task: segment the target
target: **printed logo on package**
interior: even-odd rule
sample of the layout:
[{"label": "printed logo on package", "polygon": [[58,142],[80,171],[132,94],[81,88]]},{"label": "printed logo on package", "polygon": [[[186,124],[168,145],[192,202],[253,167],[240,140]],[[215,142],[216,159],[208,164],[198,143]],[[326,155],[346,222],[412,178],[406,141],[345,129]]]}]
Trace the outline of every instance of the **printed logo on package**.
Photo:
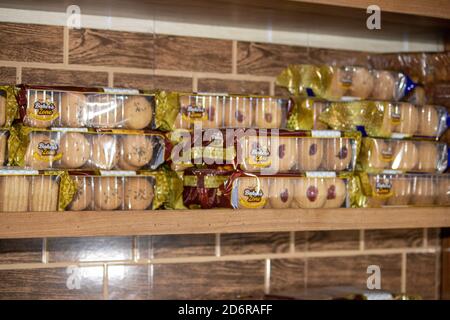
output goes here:
[{"label": "printed logo on package", "polygon": [[264,206],[267,200],[263,197],[264,195],[263,191],[254,187],[248,187],[250,188],[245,188],[242,195],[239,199],[240,204],[244,207],[251,208],[258,208]]},{"label": "printed logo on package", "polygon": [[62,158],[62,153],[58,153],[59,147],[59,146],[55,141],[51,140],[46,140],[48,141],[42,141],[38,143],[37,147],[37,151],[34,151],[33,156],[36,160],[44,162],[51,162],[59,160]]},{"label": "printed logo on package", "polygon": [[30,113],[29,116],[34,119],[44,121],[48,121],[55,120],[59,115],[56,105],[52,101],[46,100],[38,100],[34,102],[33,107],[33,111],[35,112]]}]

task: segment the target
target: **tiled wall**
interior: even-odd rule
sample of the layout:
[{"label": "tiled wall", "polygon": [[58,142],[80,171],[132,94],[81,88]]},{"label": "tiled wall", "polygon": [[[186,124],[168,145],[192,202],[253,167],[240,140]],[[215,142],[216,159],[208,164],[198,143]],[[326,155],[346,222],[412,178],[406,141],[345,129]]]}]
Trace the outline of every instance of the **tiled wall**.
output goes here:
[{"label": "tiled wall", "polygon": [[[405,291],[428,298],[438,298],[440,255],[439,229],[417,230],[304,232],[280,233],[188,235],[142,237],[0,240],[0,299],[31,298],[36,299],[71,298],[111,299],[260,297],[265,293],[280,289],[346,284],[366,287],[367,267],[372,264],[381,266],[382,288],[398,292]],[[87,29],[69,30],[63,27],[0,23],[0,83],[21,83],[59,85],[108,86],[173,89],[171,90],[273,94],[284,92],[274,85],[275,75],[289,63],[305,62],[367,65],[366,53],[269,44]]]}]

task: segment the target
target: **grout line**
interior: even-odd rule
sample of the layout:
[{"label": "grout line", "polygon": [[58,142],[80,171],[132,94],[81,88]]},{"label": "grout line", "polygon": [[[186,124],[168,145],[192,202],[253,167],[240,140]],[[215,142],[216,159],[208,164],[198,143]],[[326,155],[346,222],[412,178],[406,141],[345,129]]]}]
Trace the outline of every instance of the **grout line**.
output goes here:
[{"label": "grout line", "polygon": [[295,231],[294,233],[293,231],[289,233],[289,251],[290,253],[294,253],[295,251]]},{"label": "grout line", "polygon": [[103,296],[104,300],[108,300],[109,298],[109,279],[108,270],[108,266],[105,262],[105,264],[103,264]]},{"label": "grout line", "polygon": [[22,68],[20,65],[16,67],[16,83],[18,84],[22,83]]},{"label": "grout line", "polygon": [[198,79],[196,75],[194,74],[192,77],[192,91],[194,92],[198,92]]},{"label": "grout line", "polygon": [[403,254],[402,252],[401,269],[401,291],[402,293],[406,293],[406,279],[407,259],[407,255],[405,251]]},{"label": "grout line", "polygon": [[423,247],[428,247],[428,230],[429,230],[428,228],[424,228],[423,231]]},{"label": "grout line", "polygon": [[359,240],[359,250],[361,251],[365,250],[365,230],[360,230],[359,235],[360,239]]},{"label": "grout line", "polygon": [[218,234],[215,234],[215,255],[216,257],[220,257],[221,255],[221,236],[218,232]]},{"label": "grout line", "polygon": [[68,65],[69,63],[69,28],[66,26],[64,26],[63,33],[63,63],[64,65]]},{"label": "grout line", "polygon": [[351,256],[392,254],[415,253],[436,253],[440,252],[440,248],[407,248],[385,249],[370,249],[363,252],[356,250],[311,251],[307,252],[283,253],[252,254],[248,255],[205,256],[191,257],[164,258],[146,259],[142,259],[136,262],[129,260],[95,261],[87,262],[64,262],[42,263],[5,264],[0,266],[0,270],[29,269],[56,268],[63,268],[74,264],[80,267],[95,266],[100,266],[106,263],[109,265],[136,265],[159,264],[194,263],[200,263],[226,261],[243,261],[273,259],[300,258],[305,258],[347,257]]},{"label": "grout line", "polygon": [[48,264],[48,259],[47,242],[47,238],[43,238],[42,241],[42,263],[47,264]]},{"label": "grout line", "polygon": [[271,271],[271,261],[270,259],[266,259],[265,262],[265,269],[264,286],[264,290],[265,294],[269,294],[270,292]]},{"label": "grout line", "polygon": [[110,87],[114,87],[114,75],[113,71],[108,71],[108,86]]},{"label": "grout line", "polygon": [[232,74],[237,74],[237,58],[238,48],[238,44],[237,40],[233,40],[232,43]]}]

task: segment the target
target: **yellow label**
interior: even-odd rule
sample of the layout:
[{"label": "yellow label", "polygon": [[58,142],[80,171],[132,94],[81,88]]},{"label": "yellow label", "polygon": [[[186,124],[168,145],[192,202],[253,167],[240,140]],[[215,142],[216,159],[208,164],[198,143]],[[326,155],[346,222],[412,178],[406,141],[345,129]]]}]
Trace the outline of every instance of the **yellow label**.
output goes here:
[{"label": "yellow label", "polygon": [[376,181],[374,192],[375,190],[375,195],[379,198],[388,198],[392,196],[393,194],[392,188],[392,184],[389,179],[380,179]]},{"label": "yellow label", "polygon": [[265,206],[267,199],[264,195],[263,191],[260,189],[261,190],[257,190],[254,188],[249,188],[245,189],[242,195],[239,199],[239,203],[242,207],[251,208],[259,208]]},{"label": "yellow label", "polygon": [[400,107],[397,105],[396,105],[392,107],[391,112],[391,124],[396,125],[400,124],[401,120],[401,114]]},{"label": "yellow label", "polygon": [[246,158],[246,162],[251,165],[257,167],[267,167],[271,166],[272,163],[270,151],[266,148],[262,147],[255,147],[257,148],[252,148],[250,151],[250,155]]},{"label": "yellow label", "polygon": [[56,107],[54,103],[49,101],[44,102],[36,101],[33,106],[34,111],[29,114],[30,117],[36,120],[45,121],[51,121],[57,119],[59,116],[59,114]]},{"label": "yellow label", "polygon": [[59,160],[62,158],[62,153],[58,153],[59,148],[57,144],[51,141],[49,142],[40,142],[37,147],[38,150],[33,152],[33,158],[39,161],[46,162],[51,162]]},{"label": "yellow label", "polygon": [[199,121],[208,120],[208,115],[205,111],[207,110],[204,107],[195,105],[189,105],[185,107],[182,107],[182,118],[187,121]]},{"label": "yellow label", "polygon": [[391,148],[389,148],[389,149],[381,151],[380,156],[381,160],[385,162],[389,162],[393,161],[393,152]]}]

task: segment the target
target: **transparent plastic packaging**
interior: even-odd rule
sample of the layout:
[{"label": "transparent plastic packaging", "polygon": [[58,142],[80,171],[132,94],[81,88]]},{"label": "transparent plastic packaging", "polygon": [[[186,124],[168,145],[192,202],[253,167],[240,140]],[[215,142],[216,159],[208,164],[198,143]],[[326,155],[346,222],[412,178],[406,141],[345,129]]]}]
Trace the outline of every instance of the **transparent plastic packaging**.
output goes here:
[{"label": "transparent plastic packaging", "polygon": [[367,138],[363,138],[360,154],[358,158],[358,168],[364,171],[371,172],[381,172],[387,170],[403,172],[443,173],[447,168],[448,164],[448,151],[447,144],[430,141],[410,140],[395,140]]},{"label": "transparent plastic packaging", "polygon": [[312,65],[291,65],[280,74],[277,79],[277,85],[287,88],[293,95],[308,96],[313,96],[330,100],[338,100],[351,98],[362,99],[370,99],[396,101],[400,100],[416,86],[404,73],[381,70],[368,69],[363,67],[353,66],[349,66],[337,67],[324,65],[320,66]]},{"label": "transparent plastic packaging", "polygon": [[358,179],[357,183],[361,184],[361,188],[352,188],[352,197],[359,206],[366,207],[399,206],[450,206],[450,175],[446,174],[374,174],[364,175],[353,178]]},{"label": "transparent plastic packaging", "polygon": [[158,133],[134,133],[90,132],[47,130],[32,130],[22,128],[22,134],[21,144],[14,149],[9,151],[13,153],[10,158],[14,162],[9,165],[13,165],[41,170],[46,169],[93,169],[110,170],[114,169],[123,170],[155,169],[165,161],[165,141],[164,136]]},{"label": "transparent plastic packaging", "polygon": [[216,128],[220,129],[227,128],[285,128],[287,115],[290,105],[290,101],[279,97],[261,96],[223,95],[199,94],[179,94],[174,123],[174,129],[192,129],[196,126],[200,126],[205,129],[210,128]]},{"label": "transparent plastic packaging", "polygon": [[37,128],[63,127],[78,128],[118,128],[138,130],[143,129],[154,129],[155,108],[154,95],[143,93],[137,90],[104,88],[104,89],[87,88],[30,86],[22,85],[17,97],[21,119],[25,125]]},{"label": "transparent plastic packaging", "polygon": [[8,141],[9,131],[5,130],[0,130],[0,167],[5,165],[7,162],[7,147]]},{"label": "transparent plastic packaging", "polygon": [[0,90],[0,127],[4,127],[6,123],[6,91],[2,90]]}]

